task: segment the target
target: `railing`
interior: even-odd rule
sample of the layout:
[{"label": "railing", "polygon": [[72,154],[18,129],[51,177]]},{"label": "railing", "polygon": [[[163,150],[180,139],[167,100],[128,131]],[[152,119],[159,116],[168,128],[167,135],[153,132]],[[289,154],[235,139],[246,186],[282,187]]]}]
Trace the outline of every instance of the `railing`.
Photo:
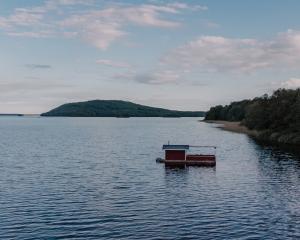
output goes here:
[{"label": "railing", "polygon": [[195,145],[189,145],[190,148],[212,148],[216,149],[218,147],[214,146],[210,146],[200,145],[199,146]]}]

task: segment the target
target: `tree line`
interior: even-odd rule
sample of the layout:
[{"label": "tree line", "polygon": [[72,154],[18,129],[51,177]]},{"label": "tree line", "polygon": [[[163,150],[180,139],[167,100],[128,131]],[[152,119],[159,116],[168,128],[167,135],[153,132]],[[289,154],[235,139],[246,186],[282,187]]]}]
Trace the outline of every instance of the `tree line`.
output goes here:
[{"label": "tree line", "polygon": [[235,121],[239,121],[245,126],[252,130],[256,130],[260,132],[261,138],[273,140],[279,142],[293,143],[300,144],[300,88],[296,89],[278,89],[270,96],[266,94],[261,97],[258,97],[251,100],[246,100],[235,102],[225,106],[220,105],[210,108],[206,115],[205,120],[216,120]]}]

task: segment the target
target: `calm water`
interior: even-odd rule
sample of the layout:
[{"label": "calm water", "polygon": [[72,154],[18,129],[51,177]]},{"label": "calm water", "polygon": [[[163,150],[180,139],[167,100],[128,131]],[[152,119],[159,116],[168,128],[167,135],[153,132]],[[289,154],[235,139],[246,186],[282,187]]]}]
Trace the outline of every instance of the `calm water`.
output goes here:
[{"label": "calm water", "polygon": [[[0,122],[0,238],[5,239],[290,239],[300,239],[300,159],[296,155],[267,147],[262,147],[244,135],[222,131],[206,123],[200,123],[194,118],[170,119],[155,118],[151,119],[79,118],[35,118],[1,117]],[[161,145],[169,140],[173,143],[214,145],[218,146],[216,168],[207,168],[165,169],[164,165],[155,163],[156,158],[162,156]]]}]

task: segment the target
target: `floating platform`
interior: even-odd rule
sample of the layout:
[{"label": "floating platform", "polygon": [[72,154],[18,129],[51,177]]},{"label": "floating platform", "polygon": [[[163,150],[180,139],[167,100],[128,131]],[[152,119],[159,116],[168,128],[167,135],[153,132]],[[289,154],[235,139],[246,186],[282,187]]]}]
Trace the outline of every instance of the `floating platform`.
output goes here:
[{"label": "floating platform", "polygon": [[156,161],[159,163],[165,163],[166,166],[199,166],[212,167],[216,166],[216,161],[214,160],[179,160],[173,160],[157,159]]},{"label": "floating platform", "polygon": [[166,166],[197,166],[212,167],[216,166],[216,155],[214,154],[189,154],[187,153],[191,147],[194,148],[212,148],[216,151],[216,146],[200,146],[178,145],[173,145],[167,144],[169,145],[163,145],[163,150],[165,150],[165,159],[159,158],[156,159],[156,162],[161,163],[165,163]]}]

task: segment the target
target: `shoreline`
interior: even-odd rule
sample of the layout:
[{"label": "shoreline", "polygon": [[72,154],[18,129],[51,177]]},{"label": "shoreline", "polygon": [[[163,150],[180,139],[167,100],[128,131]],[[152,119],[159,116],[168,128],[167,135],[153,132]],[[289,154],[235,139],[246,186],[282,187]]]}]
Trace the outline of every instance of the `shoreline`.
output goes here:
[{"label": "shoreline", "polygon": [[241,122],[234,122],[219,120],[205,120],[202,122],[208,123],[212,123],[217,124],[219,125],[215,127],[223,130],[237,133],[246,134],[254,137],[258,135],[258,132],[254,130],[251,130],[246,127],[241,125]]},{"label": "shoreline", "polygon": [[241,125],[241,122],[234,122],[219,120],[204,120],[201,122],[217,124],[215,127],[225,131],[228,131],[236,133],[245,134],[253,138],[258,141],[266,144],[277,145],[284,145],[290,147],[299,147],[299,143],[290,140],[289,135],[286,135],[278,133],[272,133],[268,131],[263,131],[251,130],[246,127]]}]

